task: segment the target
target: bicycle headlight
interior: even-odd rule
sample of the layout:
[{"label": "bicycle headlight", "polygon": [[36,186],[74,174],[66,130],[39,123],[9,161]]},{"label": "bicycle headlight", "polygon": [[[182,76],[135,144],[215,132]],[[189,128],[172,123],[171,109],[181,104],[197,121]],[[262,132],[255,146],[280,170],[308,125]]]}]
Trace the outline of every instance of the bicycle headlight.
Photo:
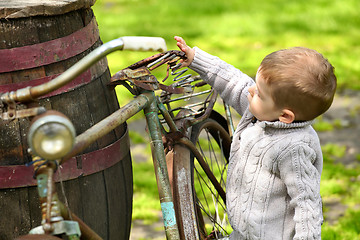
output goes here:
[{"label": "bicycle headlight", "polygon": [[30,127],[28,136],[28,140],[29,146],[34,154],[48,160],[54,160],[59,159],[63,157],[72,150],[74,144],[75,138],[75,130],[73,125],[69,119],[64,115],[58,112],[52,110],[43,114],[36,118]]}]

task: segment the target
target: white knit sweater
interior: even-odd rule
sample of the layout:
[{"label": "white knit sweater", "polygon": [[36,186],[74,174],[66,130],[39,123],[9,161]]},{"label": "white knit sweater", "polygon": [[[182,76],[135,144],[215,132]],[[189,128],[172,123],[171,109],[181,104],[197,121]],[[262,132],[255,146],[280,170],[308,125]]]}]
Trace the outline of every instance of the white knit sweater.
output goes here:
[{"label": "white knit sweater", "polygon": [[195,47],[195,57],[190,67],[201,75],[201,77],[216,89],[222,98],[239,112],[242,118],[233,137],[227,180],[227,209],[230,223],[234,229],[229,239],[267,239],[271,240],[282,239],[321,239],[322,207],[320,192],[320,179],[322,168],[322,155],[318,136],[311,126],[311,121],[287,124],[278,121],[274,122],[258,121],[253,124],[251,120],[253,116],[248,110],[248,88],[255,83],[251,78],[234,67],[211,55]]}]

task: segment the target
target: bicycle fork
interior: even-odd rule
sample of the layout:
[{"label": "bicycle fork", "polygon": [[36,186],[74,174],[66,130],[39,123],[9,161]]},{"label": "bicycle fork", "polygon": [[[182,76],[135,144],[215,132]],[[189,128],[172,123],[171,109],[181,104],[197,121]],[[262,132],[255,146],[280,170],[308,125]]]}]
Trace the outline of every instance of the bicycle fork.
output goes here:
[{"label": "bicycle fork", "polygon": [[156,178],[157,182],[160,201],[163,216],[164,224],[165,231],[167,239],[171,240],[176,239],[180,239],[178,228],[176,220],[175,212],[172,194],[169,179],[163,142],[161,132],[161,126],[160,121],[158,115],[158,107],[156,101],[154,97],[154,101],[150,102],[148,106],[144,110],[150,134],[151,140],[151,145],[153,157]]},{"label": "bicycle fork", "polygon": [[80,228],[78,222],[66,220],[65,221],[62,215],[62,211],[63,207],[60,201],[59,201],[55,186],[54,177],[54,171],[56,167],[55,161],[49,161],[43,160],[37,157],[34,157],[34,165],[35,173],[37,181],[38,191],[42,212],[42,221],[41,225],[32,229],[28,234],[39,234],[62,235],[66,235],[69,240],[79,240],[81,235]]}]

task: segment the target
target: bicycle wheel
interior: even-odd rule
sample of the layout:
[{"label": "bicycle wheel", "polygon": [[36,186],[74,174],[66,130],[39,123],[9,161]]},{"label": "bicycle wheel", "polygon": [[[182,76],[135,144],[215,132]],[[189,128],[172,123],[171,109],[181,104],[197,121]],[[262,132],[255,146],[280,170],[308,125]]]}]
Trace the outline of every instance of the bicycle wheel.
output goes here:
[{"label": "bicycle wheel", "polygon": [[225,204],[225,186],[228,161],[231,140],[228,133],[221,124],[210,118],[193,126],[190,139],[194,143],[198,154],[202,156],[195,156],[189,147],[182,144],[178,144],[174,146],[173,155],[173,193],[177,219],[181,238],[184,239],[221,239],[228,236],[231,228],[228,223]]}]

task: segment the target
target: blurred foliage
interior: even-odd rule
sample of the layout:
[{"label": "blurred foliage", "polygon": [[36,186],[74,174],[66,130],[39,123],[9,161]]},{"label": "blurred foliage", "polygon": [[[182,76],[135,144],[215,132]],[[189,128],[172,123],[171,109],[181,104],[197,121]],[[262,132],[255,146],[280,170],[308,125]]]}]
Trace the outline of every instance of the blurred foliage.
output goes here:
[{"label": "blurred foliage", "polygon": [[[269,53],[280,49],[295,46],[303,46],[315,49],[324,54],[335,67],[339,85],[339,89],[347,88],[360,89],[360,46],[358,42],[360,35],[360,2],[356,0],[300,0],[296,1],[276,0],[247,1],[243,0],[229,0],[225,1],[211,0],[184,0],[180,1],[160,0],[98,0],[93,8],[95,12],[99,26],[101,36],[104,42],[122,36],[134,35],[145,36],[159,36],[166,39],[169,49],[177,49],[172,36],[178,35],[183,37],[190,46],[199,46],[204,50],[221,58],[239,68],[250,76],[254,76],[261,60]],[[109,57],[110,67],[114,72],[150,54],[151,53],[117,53]]]}]

